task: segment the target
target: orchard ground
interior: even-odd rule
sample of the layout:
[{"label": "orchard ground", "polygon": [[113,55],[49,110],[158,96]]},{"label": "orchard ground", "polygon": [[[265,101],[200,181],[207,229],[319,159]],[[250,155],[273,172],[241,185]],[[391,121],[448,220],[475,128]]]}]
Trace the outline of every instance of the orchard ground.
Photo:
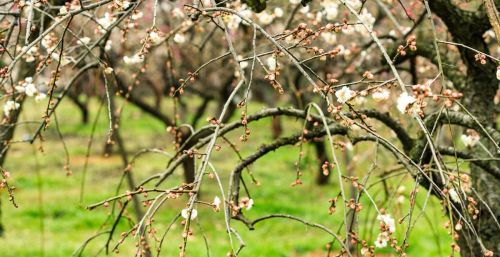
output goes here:
[{"label": "orchard ground", "polygon": [[[16,210],[8,200],[5,191],[1,191],[2,203],[2,221],[5,227],[5,234],[0,239],[0,255],[4,257],[32,257],[36,256],[59,257],[71,256],[84,241],[98,232],[101,226],[107,219],[110,209],[101,207],[89,212],[85,207],[110,197],[116,193],[123,167],[120,157],[115,155],[105,158],[102,154],[109,123],[105,105],[98,121],[89,160],[82,203],[80,199],[83,167],[85,163],[88,143],[99,104],[94,98],[90,103],[91,115],[89,124],[81,124],[79,112],[74,105],[65,101],[57,113],[60,129],[69,152],[72,175],[67,177],[64,168],[66,159],[63,145],[58,135],[54,121],[44,135],[42,145],[38,139],[35,144],[13,144],[8,155],[5,169],[11,173],[11,183],[16,186],[15,199],[19,206]],[[305,157],[301,163],[303,185],[292,187],[296,174],[294,163],[298,160],[299,147],[288,146],[266,156],[250,167],[261,186],[251,185],[248,173],[244,175],[255,203],[251,210],[244,212],[250,220],[273,213],[290,214],[312,222],[323,224],[335,231],[342,227],[343,211],[340,207],[332,216],[328,214],[329,200],[339,193],[338,180],[333,173],[327,186],[318,186],[313,183],[319,167],[312,146],[304,147]],[[239,256],[326,256],[326,244],[333,239],[324,232],[293,221],[281,219],[271,219],[258,224],[255,230],[249,231],[240,221],[231,221],[247,245]],[[444,226],[447,220],[438,202],[431,198],[423,214],[410,234],[408,256],[449,256],[451,240]],[[123,123],[121,132],[125,140],[125,145],[130,156],[144,148],[161,147],[173,154],[172,140],[163,124],[127,103],[122,116]],[[228,238],[225,229],[223,212],[214,212],[212,208],[200,204],[193,235],[189,240],[187,256],[207,256],[204,236],[208,241],[210,256],[225,256],[230,249]],[[238,139],[243,130],[233,133],[228,137],[239,146],[244,157],[256,150],[259,146],[272,140],[270,131],[270,118],[251,124],[252,133],[249,142],[243,144]],[[138,159],[134,166],[133,173],[137,181],[163,170],[168,160],[164,155],[150,154]],[[358,221],[361,237],[373,243],[379,230],[375,212],[365,196],[361,201],[364,208]],[[222,146],[221,152],[214,152],[212,162],[226,185],[231,170],[238,162],[238,158],[226,143],[219,142]],[[389,198],[387,208],[397,222],[408,213],[408,197],[413,185],[411,178],[399,176],[388,180],[388,186],[394,188],[401,184],[406,186],[405,203],[397,204],[394,198]],[[167,201],[155,217],[156,228],[160,237],[171,220],[185,207],[186,197]],[[179,220],[167,236],[162,249],[163,256],[178,256],[181,240],[182,227]],[[98,237],[86,247],[83,256],[104,255],[103,248],[107,235]],[[210,202],[219,191],[215,181],[206,180],[202,187],[202,200]],[[39,111],[28,114],[23,112],[22,120],[40,120],[46,105],[28,102],[26,109]],[[353,160],[351,164],[355,174],[365,174],[372,160],[361,156],[359,160]],[[29,138],[39,125],[35,123],[21,125],[17,130],[15,139]],[[116,256],[134,256],[135,242],[127,239]],[[386,198],[381,182],[369,190],[374,200],[381,203]],[[290,127],[299,128],[303,125],[294,119],[283,120],[284,135],[291,135]],[[182,181],[182,170],[179,169],[162,188],[168,188]],[[129,229],[129,222],[125,218],[120,223],[112,245],[116,243],[120,233]],[[426,191],[421,187],[418,194],[416,213],[420,212],[425,200]],[[378,256],[397,256],[390,248],[376,250]],[[396,237],[401,241],[406,231],[406,226],[397,224]],[[388,154],[380,151],[379,163],[391,158]],[[250,109],[254,111],[261,110],[262,106],[252,105]],[[131,209],[125,216],[135,219]],[[380,176],[384,170],[376,169],[376,176]],[[125,184],[118,191],[126,192]],[[101,230],[109,229],[111,224],[108,219],[107,227]],[[340,250],[337,243],[334,251]],[[379,180],[375,176],[370,182]],[[162,110],[172,110],[164,106]]]}]

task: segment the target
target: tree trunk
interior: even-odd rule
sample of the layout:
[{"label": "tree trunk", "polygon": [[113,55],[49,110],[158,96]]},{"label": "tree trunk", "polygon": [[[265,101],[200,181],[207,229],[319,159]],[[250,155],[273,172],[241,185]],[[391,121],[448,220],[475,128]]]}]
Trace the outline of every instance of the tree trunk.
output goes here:
[{"label": "tree trunk", "polygon": [[[485,248],[494,252],[496,257],[500,252],[500,229],[497,225],[496,221],[500,220],[500,181],[474,164],[471,164],[471,177],[473,184],[473,188],[478,192],[480,199],[475,195],[471,194],[478,203],[479,214],[473,223],[477,233]],[[474,116],[478,118],[482,124],[495,127],[494,122],[495,118],[493,98],[496,92],[498,86],[498,82],[494,76],[495,68],[492,64],[490,70],[476,73],[470,72],[469,79],[464,90],[465,99],[464,104]],[[461,249],[461,257],[470,257],[483,256],[484,252],[474,234],[464,226],[458,242]],[[487,146],[491,153],[495,154],[496,150],[489,139],[482,138],[481,143]],[[483,153],[481,157],[489,157],[481,147],[477,146],[475,150],[476,153]],[[482,203],[481,199],[485,201],[486,205]],[[497,167],[499,162],[496,162]],[[487,209],[490,208],[491,212]]]}]

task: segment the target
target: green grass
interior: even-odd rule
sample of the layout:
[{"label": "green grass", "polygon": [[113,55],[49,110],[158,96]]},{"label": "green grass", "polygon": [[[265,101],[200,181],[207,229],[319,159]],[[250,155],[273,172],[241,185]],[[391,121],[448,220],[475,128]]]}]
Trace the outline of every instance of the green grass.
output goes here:
[{"label": "green grass", "polygon": [[[120,158],[116,156],[105,158],[101,156],[108,129],[107,112],[105,108],[98,122],[86,178],[83,204],[80,199],[83,166],[92,124],[81,124],[77,109],[72,105],[64,103],[58,113],[60,128],[69,150],[72,176],[66,176],[63,167],[65,163],[65,153],[53,124],[44,134],[45,142],[32,144],[14,144],[10,150],[5,168],[12,173],[11,183],[16,186],[15,198],[20,208],[14,208],[8,201],[5,191],[0,191],[2,202],[2,221],[5,227],[5,236],[0,239],[0,257],[41,256],[55,257],[69,256],[87,239],[103,229],[109,229],[110,222],[107,218],[111,208],[98,208],[92,211],[86,210],[85,206],[113,196],[116,192],[123,168]],[[339,193],[338,180],[335,173],[331,178],[331,183],[321,187],[314,185],[314,179],[318,165],[314,157],[314,149],[306,145],[304,150],[306,155],[301,164],[304,185],[294,187],[289,186],[295,179],[295,165],[299,151],[297,146],[289,146],[267,155],[250,167],[261,185],[257,186],[250,183],[248,175],[244,176],[256,205],[244,214],[251,219],[274,213],[291,214],[313,222],[322,224],[336,231],[341,227],[343,214],[341,207],[332,215],[328,214],[329,200]],[[326,244],[333,238],[319,230],[286,219],[271,219],[258,224],[255,230],[250,231],[240,222],[232,220],[232,225],[239,233],[246,244],[240,256],[324,256]],[[448,256],[451,240],[443,226],[446,220],[437,201],[429,201],[425,214],[411,232],[408,252],[409,256]],[[122,132],[128,152],[132,154],[143,148],[162,147],[173,153],[172,140],[162,124],[130,105],[126,105],[122,117]],[[228,236],[225,232],[223,212],[216,213],[210,208],[200,204],[198,217],[193,227],[194,236],[189,239],[187,256],[205,256],[206,248],[203,235],[208,239],[210,256],[225,256],[230,249]],[[251,125],[251,140],[243,145],[237,139],[242,131],[238,131],[228,136],[238,145],[244,157],[253,152],[262,144],[270,141],[270,120],[266,119]],[[134,166],[133,174],[137,182],[163,170],[168,159],[164,156],[149,154],[138,159]],[[377,234],[378,224],[375,220],[375,213],[368,198],[364,197],[362,201],[363,207],[358,224],[360,234],[372,244]],[[212,162],[220,175],[226,190],[229,173],[238,162],[237,156],[221,141],[222,151],[214,153]],[[186,198],[167,201],[154,218],[159,237],[176,214],[185,206]],[[164,256],[179,256],[178,246],[181,242],[182,225],[177,221],[167,236],[162,249]],[[215,181],[206,179],[203,184],[201,200],[210,202],[219,191]],[[106,236],[100,236],[88,244],[83,256],[94,256],[102,250]],[[364,157],[352,162],[356,176],[363,177],[373,159]],[[389,200],[388,210],[397,220],[405,216],[408,211],[408,204],[399,205]],[[120,247],[120,256],[134,256],[135,242],[129,238]],[[382,206],[385,198],[381,186],[377,185],[369,191],[376,202]],[[292,119],[283,120],[286,135],[292,134],[291,127],[300,132],[301,123]],[[17,129],[16,140],[32,134],[37,126],[32,124]],[[130,224],[125,220],[121,221],[113,241],[113,246],[120,233],[129,230]],[[165,183],[165,188],[182,182],[180,170]],[[390,155],[380,152],[380,167],[388,166]],[[405,178],[401,182],[408,188],[405,193],[407,198],[413,184],[410,178]],[[39,113],[31,113],[22,120],[36,120],[44,114],[41,109]],[[396,236],[400,241],[404,237],[405,225],[398,225]],[[390,187],[395,188],[401,181],[401,176],[388,181]],[[421,187],[417,202],[422,206],[426,192]],[[376,181],[383,170],[378,168],[370,181]],[[98,104],[93,102],[91,122],[95,117]],[[377,253],[396,254],[388,248],[377,250]],[[135,220],[132,209],[128,209],[125,216]],[[361,153],[375,150],[364,145]],[[28,103],[28,109],[35,110],[34,103]],[[251,106],[252,111],[260,110],[261,106]],[[123,186],[118,190],[123,193],[127,188]],[[338,150],[337,154],[340,158],[344,154]],[[233,237],[235,248],[238,241]]]}]

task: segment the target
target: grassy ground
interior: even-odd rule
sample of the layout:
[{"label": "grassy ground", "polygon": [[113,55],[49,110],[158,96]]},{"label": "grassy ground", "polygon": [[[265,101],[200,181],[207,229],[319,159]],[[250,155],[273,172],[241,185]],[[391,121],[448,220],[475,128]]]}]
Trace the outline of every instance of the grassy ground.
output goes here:
[{"label": "grassy ground", "polygon": [[[58,114],[61,130],[70,153],[72,176],[66,176],[64,171],[65,155],[63,145],[57,135],[54,124],[44,135],[45,141],[41,144],[13,144],[5,168],[12,173],[12,183],[17,187],[15,196],[20,208],[12,208],[4,191],[0,191],[2,202],[2,218],[6,231],[4,237],[0,238],[0,257],[70,256],[88,238],[97,233],[106,221],[110,208],[101,208],[91,211],[86,210],[85,206],[112,196],[116,192],[123,167],[119,156],[101,157],[108,124],[106,112],[101,115],[98,123],[87,172],[83,203],[80,199],[83,167],[92,124],[81,124],[78,112],[71,104],[64,104]],[[251,220],[272,213],[292,214],[313,222],[324,224],[335,231],[340,228],[342,220],[342,208],[333,215],[328,215],[329,199],[337,195],[339,191],[338,182],[333,176],[330,185],[319,187],[313,184],[317,165],[312,147],[305,147],[306,157],[301,164],[304,184],[297,187],[290,187],[295,178],[295,164],[298,154],[298,147],[286,147],[263,158],[251,167],[261,186],[250,185],[250,191],[256,205],[245,213]],[[323,232],[292,221],[275,219],[259,223],[252,232],[235,220],[233,224],[247,245],[239,256],[325,256],[325,245],[333,239]],[[437,202],[432,200],[410,235],[409,256],[448,256],[450,240],[443,226],[446,220]],[[128,152],[132,154],[143,148],[162,147],[172,152],[171,140],[163,125],[128,104],[122,116],[123,123],[122,130]],[[188,242],[188,256],[204,256],[206,251],[203,234],[209,242],[210,256],[224,256],[230,250],[222,212],[214,213],[211,208],[199,206],[199,216],[194,227],[194,235]],[[138,181],[163,170],[167,160],[163,155],[147,155],[136,162],[133,173]],[[243,145],[236,140],[245,156],[270,139],[270,120],[264,120],[252,125],[251,141]],[[364,207],[358,224],[363,238],[374,242],[378,230],[374,212],[368,199],[363,198]],[[223,150],[214,154],[213,163],[226,185],[228,175],[238,160],[227,145],[223,145]],[[171,220],[184,206],[186,198],[166,202],[156,217],[156,227],[161,235]],[[177,222],[167,237],[162,250],[165,256],[178,256],[178,246],[181,241],[181,224]],[[103,255],[102,248],[107,236],[100,236],[88,245],[83,256]],[[359,157],[350,163],[358,177],[365,173],[372,159]],[[203,187],[202,200],[211,201],[217,192],[216,182],[207,180]],[[395,204],[393,199],[387,206],[396,220],[406,215],[409,206]],[[120,256],[133,256],[135,242],[128,240],[120,248]],[[33,133],[37,125],[25,125],[17,131],[16,138],[20,139]],[[385,195],[379,185],[369,190],[375,201],[382,203]],[[396,236],[401,240],[404,236],[406,226],[398,224]],[[183,179],[178,172],[166,185],[174,185]],[[39,113],[31,113],[22,120],[32,120],[41,116],[43,112],[40,108]],[[285,128],[301,126],[296,120],[285,120]],[[118,235],[129,228],[128,222],[122,221],[118,228]],[[423,205],[426,190],[422,190],[418,195],[418,206]],[[412,187],[411,180],[405,178],[402,183],[407,186],[406,197]],[[402,178],[398,177],[389,181],[389,186],[396,187]],[[395,252],[388,249],[381,249],[376,252],[390,256]],[[95,117],[97,104],[93,104],[91,120]],[[389,155],[380,154],[381,164]],[[235,139],[239,137],[239,131],[229,137]],[[34,103],[28,103],[30,110],[34,110]],[[375,175],[380,175],[383,170],[378,168]],[[126,213],[129,218],[134,219],[133,213]],[[262,107],[252,106],[255,111]],[[369,147],[364,151],[374,151]],[[127,190],[123,186],[119,192]],[[38,149],[43,146],[43,153]]]}]

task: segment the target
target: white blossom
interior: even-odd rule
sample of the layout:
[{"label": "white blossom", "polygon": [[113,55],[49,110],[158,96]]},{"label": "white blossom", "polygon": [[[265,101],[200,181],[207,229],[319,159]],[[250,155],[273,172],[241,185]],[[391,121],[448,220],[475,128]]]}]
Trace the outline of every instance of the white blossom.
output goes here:
[{"label": "white blossom", "polygon": [[372,93],[372,98],[376,101],[378,102],[386,100],[390,97],[390,91],[386,89],[382,89],[380,90],[376,90],[376,91]]},{"label": "white blossom", "polygon": [[131,4],[131,2],[130,1],[126,1],[126,0],[122,2],[122,7],[123,9],[127,9]]},{"label": "white blossom", "polygon": [[388,236],[387,232],[383,232],[379,234],[375,242],[374,241],[375,247],[379,248],[383,248],[387,247],[387,244],[389,240],[389,234]]},{"label": "white blossom", "polygon": [[268,25],[272,23],[274,18],[274,16],[265,11],[262,12],[257,14],[257,18],[258,18],[260,24],[264,25]]},{"label": "white blossom", "polygon": [[321,12],[317,12],[316,15],[315,20],[319,23],[321,22],[323,17],[323,13]]},{"label": "white blossom", "polygon": [[411,96],[407,94],[409,93],[405,92],[398,97],[397,102],[397,107],[400,112],[404,114],[409,106],[416,102],[416,99],[412,96]]},{"label": "white blossom", "polygon": [[19,108],[20,106],[20,104],[12,100],[8,100],[5,104],[3,109],[4,111],[5,116],[9,117],[11,111]]},{"label": "white blossom", "polygon": [[336,43],[337,39],[336,35],[334,33],[330,32],[324,32],[322,33],[321,34],[321,35],[323,39],[326,43],[331,45]]},{"label": "white blossom", "polygon": [[362,6],[362,2],[359,0],[345,0],[346,4],[356,11],[358,11]]},{"label": "white blossom", "polygon": [[460,201],[460,198],[457,192],[454,188],[450,188],[448,192],[451,199],[453,201],[457,203],[461,202]]},{"label": "white blossom", "polygon": [[181,211],[181,215],[184,219],[188,219],[193,220],[197,217],[197,213],[198,214],[196,209],[192,209],[191,212],[190,218],[188,215],[189,214],[189,210],[190,209],[186,208]]},{"label": "white blossom", "polygon": [[346,86],[345,85],[342,89],[338,90],[335,93],[336,98],[337,96],[337,101],[340,103],[345,103],[350,100],[354,95],[355,97],[355,92],[348,87]]},{"label": "white blossom", "polygon": [[[367,27],[371,29],[372,28],[375,21],[375,17],[366,9],[363,9],[363,10],[359,16],[359,18],[360,22],[367,26]],[[356,28],[358,32],[364,32],[366,31],[363,25],[357,25]]]},{"label": "white blossom", "polygon": [[270,71],[274,71],[276,70],[278,65],[277,62],[276,57],[272,56],[268,58],[267,58],[266,62],[268,67]]},{"label": "white blossom", "polygon": [[216,195],[213,201],[213,204],[217,210],[218,209],[220,208],[221,201],[219,197],[217,196]]},{"label": "white blossom", "polygon": [[479,141],[480,138],[479,135],[476,134],[472,135],[468,135],[462,134],[461,136],[461,140],[467,148],[468,147],[472,147],[476,145]]},{"label": "white blossom", "polygon": [[102,27],[98,30],[102,33],[105,33],[108,28],[116,21],[116,18],[111,15],[110,13],[106,12],[102,18],[98,19],[97,18],[97,23]]},{"label": "white blossom", "polygon": [[174,8],[172,11],[172,15],[176,18],[182,18],[180,19],[184,18],[185,14],[183,12],[180,8]]},{"label": "white blossom", "polygon": [[139,12],[132,14],[131,17],[132,20],[136,20],[140,19],[144,16],[143,12]]},{"label": "white blossom", "polygon": [[38,47],[34,46],[28,49],[28,46],[24,46],[22,49],[23,52],[26,51],[25,55],[22,57],[24,57],[26,62],[30,63],[35,61],[35,56],[38,52]]},{"label": "white blossom", "polygon": [[284,13],[283,9],[278,7],[277,6],[274,10],[274,15],[277,17],[283,17]]},{"label": "white blossom", "polygon": [[114,69],[110,67],[106,67],[104,70],[104,73],[107,74],[112,74],[114,70]]},{"label": "white blossom", "polygon": [[59,9],[59,15],[64,15],[68,13],[68,11],[65,5],[63,6]]},{"label": "white blossom", "polygon": [[241,68],[244,69],[248,67],[249,66],[249,62],[247,61],[241,61],[243,60],[243,56],[239,55],[237,57]]},{"label": "white blossom", "polygon": [[289,0],[290,4],[300,4],[301,2],[301,0]]},{"label": "white blossom", "polygon": [[51,55],[52,59],[56,61],[56,62],[60,62],[60,65],[61,67],[67,65],[72,62],[72,59],[64,55],[64,53],[61,57],[59,54],[60,53],[54,52]]},{"label": "white blossom", "polygon": [[45,99],[47,95],[44,93],[38,93],[35,97],[35,101],[38,102],[39,102]]},{"label": "white blossom", "polygon": [[[244,18],[247,19],[251,19],[253,15],[253,12],[248,8],[246,4],[244,4],[238,9],[238,13]],[[244,24],[246,24],[245,22]]]},{"label": "white blossom", "polygon": [[307,6],[305,6],[299,9],[299,12],[303,14],[308,14],[310,10],[310,8],[308,4]]},{"label": "white blossom", "polygon": [[113,47],[112,42],[111,40],[108,40],[105,45],[104,50],[106,51],[110,51],[112,48]]},{"label": "white blossom", "polygon": [[326,19],[329,21],[331,21],[337,18],[338,14],[338,4],[336,1],[329,0],[322,2],[322,6],[326,15]]},{"label": "white blossom", "polygon": [[134,55],[130,57],[126,56],[123,57],[125,64],[132,65],[140,63],[142,63],[144,60],[145,59],[137,54]]},{"label": "white blossom", "polygon": [[151,41],[154,45],[158,45],[159,44],[163,41],[165,37],[158,32],[154,31],[152,31],[149,35],[149,37]]},{"label": "white blossom", "polygon": [[500,66],[498,66],[496,72],[496,76],[497,80],[500,80]]},{"label": "white blossom", "polygon": [[395,220],[388,214],[382,214],[377,216],[377,219],[383,223],[384,223],[384,225],[388,227],[390,232],[393,233],[395,232],[396,228],[395,224]]},{"label": "white blossom", "polygon": [[253,206],[254,202],[253,199],[249,199],[248,202],[247,207],[246,205],[246,210],[250,210]]},{"label": "white blossom", "polygon": [[238,15],[228,15],[230,16],[226,16],[225,20],[226,20],[228,28],[231,30],[237,30],[242,20]]},{"label": "white blossom", "polygon": [[26,77],[24,81],[25,82],[20,85],[15,87],[16,91],[17,91],[20,93],[24,93],[28,94],[25,92],[29,90],[27,90],[28,86],[30,89],[29,89],[31,95],[30,96],[34,95],[32,94],[33,90],[34,87],[36,91],[36,88],[34,84],[33,85],[33,81],[32,77]]},{"label": "white blossom", "polygon": [[173,40],[175,40],[173,41],[179,44],[181,44],[185,42],[186,42],[186,38],[184,34],[178,33],[176,34],[175,35]]},{"label": "white blossom", "polygon": [[85,45],[90,44],[88,43],[92,40],[88,37],[83,37],[77,40],[79,41],[77,43],[80,45]]}]

